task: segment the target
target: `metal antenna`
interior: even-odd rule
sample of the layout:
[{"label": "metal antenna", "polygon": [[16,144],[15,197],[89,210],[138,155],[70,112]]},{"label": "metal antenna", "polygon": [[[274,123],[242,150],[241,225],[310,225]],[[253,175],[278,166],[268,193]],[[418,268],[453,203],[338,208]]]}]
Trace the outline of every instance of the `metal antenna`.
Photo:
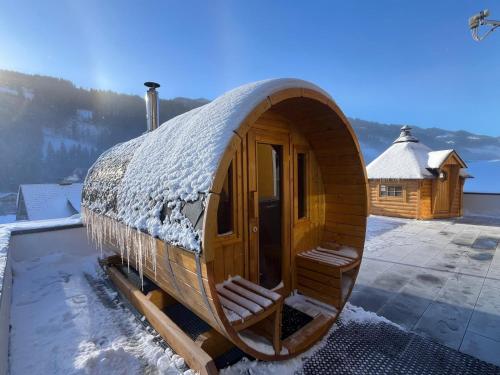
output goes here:
[{"label": "metal antenna", "polygon": [[[475,41],[480,41],[484,39],[497,28],[500,27],[500,21],[486,19],[489,15],[489,11],[490,10],[486,9],[476,14],[469,18],[469,26],[471,30],[472,36]],[[479,26],[490,26],[489,30],[483,35],[479,35]]]}]

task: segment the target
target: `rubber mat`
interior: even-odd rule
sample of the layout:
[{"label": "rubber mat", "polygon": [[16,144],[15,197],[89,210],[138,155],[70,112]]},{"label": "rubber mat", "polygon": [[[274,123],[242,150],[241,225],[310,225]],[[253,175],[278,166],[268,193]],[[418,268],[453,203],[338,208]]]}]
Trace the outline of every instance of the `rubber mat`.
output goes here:
[{"label": "rubber mat", "polygon": [[313,355],[305,360],[302,368],[297,374],[408,374],[412,375],[427,374],[500,374],[500,368],[432,341],[409,332],[403,331],[387,323],[371,324],[347,323],[337,322],[339,328],[326,339],[327,344]]}]

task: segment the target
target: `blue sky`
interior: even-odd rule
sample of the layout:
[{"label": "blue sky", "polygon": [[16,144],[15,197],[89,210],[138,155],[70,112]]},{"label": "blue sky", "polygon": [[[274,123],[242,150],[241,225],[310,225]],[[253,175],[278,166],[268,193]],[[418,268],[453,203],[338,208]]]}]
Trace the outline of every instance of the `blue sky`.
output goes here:
[{"label": "blue sky", "polygon": [[0,3],[0,68],[61,77],[71,80],[77,85],[143,95],[143,81],[154,80],[162,83],[161,96],[166,99],[177,96],[213,98],[227,90],[247,82],[274,77],[297,77],[315,82],[330,93],[348,116],[389,123],[405,123],[426,127],[440,127],[452,130],[462,129],[500,137],[500,30],[479,44],[473,41],[467,26],[468,17],[484,8],[490,8],[493,18],[500,18],[500,2],[496,0],[404,1],[255,1],[176,1],[73,0],[43,1],[5,0]]}]

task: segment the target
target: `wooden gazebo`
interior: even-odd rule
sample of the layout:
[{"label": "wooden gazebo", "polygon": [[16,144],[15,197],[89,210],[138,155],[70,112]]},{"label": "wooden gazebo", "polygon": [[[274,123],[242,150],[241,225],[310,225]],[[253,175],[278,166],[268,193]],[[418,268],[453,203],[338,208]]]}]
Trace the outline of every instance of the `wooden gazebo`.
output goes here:
[{"label": "wooden gazebo", "polygon": [[367,166],[370,196],[370,214],[419,219],[445,218],[462,216],[463,208],[463,190],[465,179],[471,176],[466,173],[467,165],[454,149],[434,151],[420,142],[416,137],[411,134],[411,128],[406,126],[401,129],[401,134],[389,148]]}]

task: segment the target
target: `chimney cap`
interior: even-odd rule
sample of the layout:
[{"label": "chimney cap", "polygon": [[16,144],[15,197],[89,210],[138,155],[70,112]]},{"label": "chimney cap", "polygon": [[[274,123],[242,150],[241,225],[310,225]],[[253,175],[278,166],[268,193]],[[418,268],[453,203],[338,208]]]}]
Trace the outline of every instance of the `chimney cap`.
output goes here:
[{"label": "chimney cap", "polygon": [[401,132],[399,136],[393,143],[397,143],[412,142],[418,143],[420,141],[415,137],[413,136],[411,132],[412,128],[410,126],[406,125],[401,128]]},{"label": "chimney cap", "polygon": [[155,89],[160,87],[160,84],[156,83],[157,82],[148,81],[144,83],[145,86],[151,89]]}]

